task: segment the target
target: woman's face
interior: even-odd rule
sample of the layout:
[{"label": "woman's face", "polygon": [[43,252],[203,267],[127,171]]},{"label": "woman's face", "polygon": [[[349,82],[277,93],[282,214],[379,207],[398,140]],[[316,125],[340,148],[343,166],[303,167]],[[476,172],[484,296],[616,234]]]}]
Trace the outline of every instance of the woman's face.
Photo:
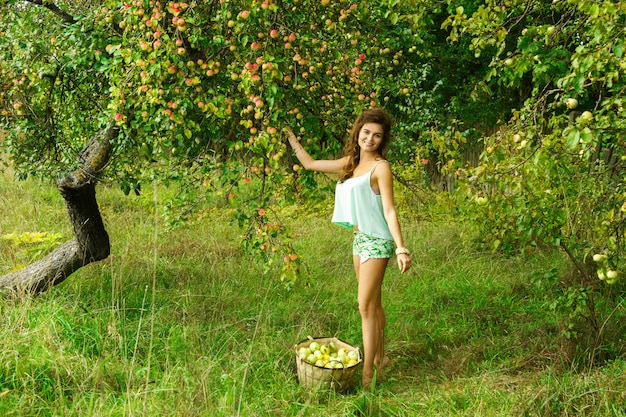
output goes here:
[{"label": "woman's face", "polygon": [[382,125],[375,123],[365,123],[361,128],[359,132],[358,140],[358,144],[362,151],[374,152],[378,150],[379,147],[382,142],[384,133]]}]

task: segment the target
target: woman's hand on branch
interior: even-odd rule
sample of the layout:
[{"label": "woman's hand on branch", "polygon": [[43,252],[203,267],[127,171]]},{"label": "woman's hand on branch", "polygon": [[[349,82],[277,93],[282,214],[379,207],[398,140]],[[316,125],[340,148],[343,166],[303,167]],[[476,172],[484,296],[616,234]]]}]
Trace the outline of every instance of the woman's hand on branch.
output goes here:
[{"label": "woman's hand on branch", "polygon": [[285,130],[287,133],[288,140],[292,148],[295,150],[296,154],[300,151],[304,150],[303,149],[302,145],[301,145],[296,136],[290,127],[285,127]]}]

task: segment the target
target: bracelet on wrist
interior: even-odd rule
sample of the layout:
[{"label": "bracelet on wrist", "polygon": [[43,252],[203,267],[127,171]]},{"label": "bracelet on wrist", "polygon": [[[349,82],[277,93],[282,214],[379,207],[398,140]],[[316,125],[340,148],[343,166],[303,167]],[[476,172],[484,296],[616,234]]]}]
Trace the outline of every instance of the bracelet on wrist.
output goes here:
[{"label": "bracelet on wrist", "polygon": [[400,248],[396,248],[395,252],[397,256],[398,255],[403,254],[410,255],[410,254],[407,248],[403,247],[398,247]]}]

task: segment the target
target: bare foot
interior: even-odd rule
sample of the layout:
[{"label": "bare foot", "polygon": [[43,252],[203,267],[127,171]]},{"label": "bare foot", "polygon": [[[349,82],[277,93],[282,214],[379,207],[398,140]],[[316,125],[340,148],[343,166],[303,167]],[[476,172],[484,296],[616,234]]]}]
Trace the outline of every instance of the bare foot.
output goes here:
[{"label": "bare foot", "polygon": [[377,375],[377,379],[382,379],[384,375],[385,370],[390,361],[389,357],[388,356],[384,356],[382,360],[383,361],[379,361],[375,360],[375,364]]},{"label": "bare foot", "polygon": [[363,373],[362,376],[362,386],[364,391],[368,391],[368,392],[372,390],[372,385],[374,373],[369,374]]}]

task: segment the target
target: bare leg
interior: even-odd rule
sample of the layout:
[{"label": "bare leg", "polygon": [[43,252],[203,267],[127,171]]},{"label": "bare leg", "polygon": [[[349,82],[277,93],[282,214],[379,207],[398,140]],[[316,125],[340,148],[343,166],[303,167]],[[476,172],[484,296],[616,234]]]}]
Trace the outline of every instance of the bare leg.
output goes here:
[{"label": "bare leg", "polygon": [[358,301],[362,322],[362,332],[364,352],[363,371],[363,382],[364,388],[369,388],[374,374],[374,363],[379,366],[383,365],[384,355],[383,334],[386,320],[381,300],[381,288],[388,259],[370,259],[361,265],[359,257],[354,257],[354,265],[357,277],[358,285]]},{"label": "bare leg", "polygon": [[374,365],[377,371],[377,379],[380,380],[383,376],[384,370],[389,361],[389,357],[385,356],[384,341],[384,331],[386,324],[386,316],[384,310],[382,306],[382,301],[383,300],[379,299],[378,304],[379,307],[377,315],[379,328],[378,327],[379,338],[378,349],[374,358]]}]

